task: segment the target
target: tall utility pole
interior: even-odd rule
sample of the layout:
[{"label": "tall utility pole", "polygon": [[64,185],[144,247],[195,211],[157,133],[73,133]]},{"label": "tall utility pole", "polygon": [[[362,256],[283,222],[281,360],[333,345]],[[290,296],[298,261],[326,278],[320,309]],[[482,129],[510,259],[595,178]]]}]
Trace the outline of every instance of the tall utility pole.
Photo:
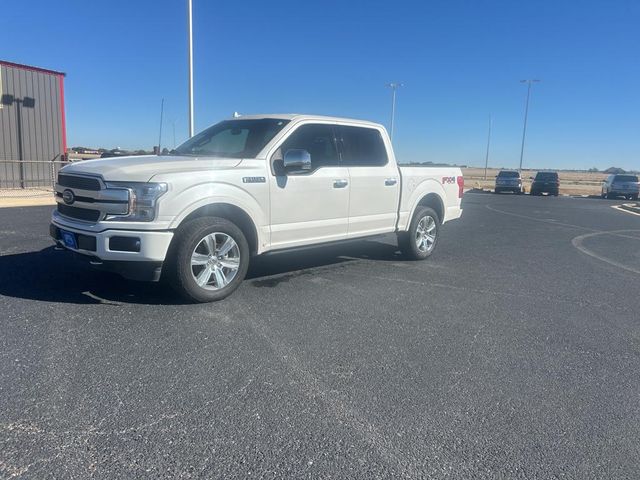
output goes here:
[{"label": "tall utility pole", "polygon": [[175,127],[175,120],[172,121],[173,139],[173,147],[175,150],[176,144]]},{"label": "tall utility pole", "polygon": [[391,112],[390,133],[390,137],[393,141],[394,130],[395,112],[396,96],[396,92],[398,88],[404,85],[401,83],[393,83],[393,82],[386,85],[392,89],[392,108]]},{"label": "tall utility pole", "polygon": [[161,153],[162,130],[163,122],[163,113],[164,99],[163,97],[161,101],[160,122],[159,134],[158,151],[158,155],[162,154]]},{"label": "tall utility pole", "polygon": [[492,117],[490,114],[489,119],[489,124],[487,142],[486,152],[485,159],[484,180],[488,179],[487,178],[487,172],[489,155],[490,145],[491,136],[492,124]]},{"label": "tall utility pole", "polygon": [[192,28],[192,0],[188,0],[188,85],[189,109],[188,107],[189,117],[188,121],[189,129],[189,137],[191,138],[194,134],[194,120],[193,97],[193,51]]},{"label": "tall utility pole", "polygon": [[520,173],[522,168],[525,140],[527,123],[529,103],[531,88],[532,83],[537,83],[541,80],[533,79],[529,79],[525,80],[521,80],[520,83],[527,83],[527,94],[526,99],[524,120],[521,150],[519,168]]}]

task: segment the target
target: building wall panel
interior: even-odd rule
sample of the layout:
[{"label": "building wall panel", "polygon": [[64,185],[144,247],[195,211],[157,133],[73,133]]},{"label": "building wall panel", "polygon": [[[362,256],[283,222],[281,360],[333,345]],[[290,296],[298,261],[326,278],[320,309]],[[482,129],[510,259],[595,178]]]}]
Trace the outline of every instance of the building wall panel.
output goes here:
[{"label": "building wall panel", "polygon": [[[63,100],[60,95],[64,74],[32,67],[10,64],[0,61],[0,93],[3,97],[0,107],[0,163],[0,188],[18,183],[22,186],[33,186],[40,185],[42,178],[51,176],[51,166],[45,163],[60,159],[64,152]],[[9,162],[21,161],[17,166]]]}]

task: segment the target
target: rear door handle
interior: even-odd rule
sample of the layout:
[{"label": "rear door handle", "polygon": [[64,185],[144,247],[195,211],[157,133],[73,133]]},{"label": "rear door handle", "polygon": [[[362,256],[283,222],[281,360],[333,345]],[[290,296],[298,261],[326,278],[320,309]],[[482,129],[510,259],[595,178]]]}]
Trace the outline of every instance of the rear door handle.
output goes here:
[{"label": "rear door handle", "polygon": [[336,179],[335,181],[334,179],[333,186],[335,188],[344,188],[348,185],[348,181],[345,179]]},{"label": "rear door handle", "polygon": [[385,186],[393,186],[397,184],[397,179],[395,178],[388,178],[386,179],[385,180]]}]

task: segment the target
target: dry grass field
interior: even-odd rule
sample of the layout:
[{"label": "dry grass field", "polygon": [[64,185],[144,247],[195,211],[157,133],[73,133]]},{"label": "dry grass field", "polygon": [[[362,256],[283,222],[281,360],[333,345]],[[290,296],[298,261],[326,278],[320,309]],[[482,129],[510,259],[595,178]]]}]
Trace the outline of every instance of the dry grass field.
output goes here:
[{"label": "dry grass field", "polygon": [[[571,195],[600,195],[602,183],[608,174],[602,173],[567,171],[558,170],[560,181],[560,193]],[[496,176],[500,170],[498,169],[487,169],[487,176],[484,180],[484,168],[462,168],[465,179],[465,186],[469,188],[478,188],[493,189]],[[529,192],[531,183],[530,177],[534,177],[538,170],[523,170],[522,175],[523,181],[527,192]]]}]

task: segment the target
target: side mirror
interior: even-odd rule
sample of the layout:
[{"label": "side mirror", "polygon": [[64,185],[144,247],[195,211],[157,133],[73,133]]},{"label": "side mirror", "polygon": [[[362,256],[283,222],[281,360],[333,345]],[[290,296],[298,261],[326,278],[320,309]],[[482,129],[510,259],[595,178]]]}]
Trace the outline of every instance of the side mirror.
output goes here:
[{"label": "side mirror", "polygon": [[311,170],[311,157],[310,153],[306,150],[302,149],[291,149],[286,151],[283,161],[284,167],[287,170],[296,170],[307,171]]}]

